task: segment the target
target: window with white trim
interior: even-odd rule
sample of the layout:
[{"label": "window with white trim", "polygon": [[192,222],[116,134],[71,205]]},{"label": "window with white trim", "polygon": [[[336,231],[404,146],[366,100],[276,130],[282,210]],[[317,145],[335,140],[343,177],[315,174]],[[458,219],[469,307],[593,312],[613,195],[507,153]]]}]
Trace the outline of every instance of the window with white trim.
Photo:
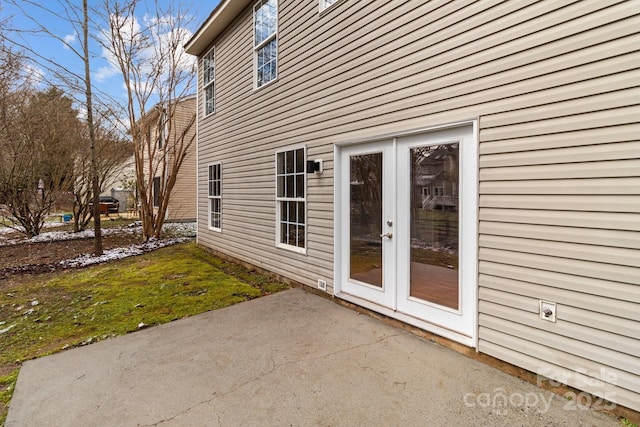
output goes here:
[{"label": "window with white trim", "polygon": [[260,0],[254,7],[254,82],[255,88],[259,88],[277,78],[277,0]]},{"label": "window with white trim", "polygon": [[319,0],[320,7],[320,11],[322,11],[335,3],[337,3],[338,0]]},{"label": "window with white trim", "polygon": [[155,207],[159,207],[160,203],[160,202],[161,180],[159,176],[153,178],[153,186],[152,190],[153,206]]},{"label": "window with white trim", "polygon": [[276,195],[277,241],[278,246],[302,252],[306,249],[306,175],[305,171],[306,159],[306,152],[305,147],[276,152],[276,179],[277,191]]},{"label": "window with white trim", "polygon": [[204,112],[205,117],[206,116],[215,112],[215,55],[213,47],[202,59],[203,81]]},{"label": "window with white trim", "polygon": [[221,196],[222,198],[221,191],[222,180],[221,169],[221,163],[217,163],[208,165],[208,189],[209,211],[209,228],[221,229]]}]

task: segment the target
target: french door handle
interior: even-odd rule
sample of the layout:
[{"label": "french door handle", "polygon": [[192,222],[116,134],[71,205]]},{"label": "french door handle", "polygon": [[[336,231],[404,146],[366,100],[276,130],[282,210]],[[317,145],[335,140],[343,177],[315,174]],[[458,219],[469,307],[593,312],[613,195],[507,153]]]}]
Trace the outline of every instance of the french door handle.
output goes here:
[{"label": "french door handle", "polygon": [[380,234],[380,238],[386,237],[387,238],[391,239],[392,237],[392,233],[390,232],[384,234]]}]

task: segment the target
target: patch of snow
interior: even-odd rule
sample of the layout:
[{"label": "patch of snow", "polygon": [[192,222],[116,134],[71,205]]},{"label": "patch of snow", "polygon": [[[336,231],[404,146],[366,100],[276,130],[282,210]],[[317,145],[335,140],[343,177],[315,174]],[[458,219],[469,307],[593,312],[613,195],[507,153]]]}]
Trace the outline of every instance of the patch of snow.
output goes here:
[{"label": "patch of snow", "polygon": [[16,326],[16,324],[13,324],[11,325],[6,328],[0,330],[0,334],[7,332],[12,329],[12,328]]},{"label": "patch of snow", "polygon": [[[103,255],[97,257],[90,254],[85,254],[72,259],[61,261],[58,264],[64,267],[81,267],[143,254],[167,246],[192,240],[196,233],[196,223],[166,223],[163,228],[164,232],[178,237],[159,239],[151,239],[144,243],[128,245],[128,247],[116,248],[104,251]],[[8,240],[2,241],[0,236],[0,246],[22,243],[45,242],[94,238],[94,229],[88,229],[81,232],[75,233],[71,231],[54,231],[42,233],[30,239]],[[142,229],[139,222],[131,225],[119,227],[102,229],[102,236],[118,234],[142,234]],[[38,305],[39,301],[31,301],[32,306]]]},{"label": "patch of snow", "polygon": [[16,231],[8,227],[4,226],[2,227],[0,227],[0,236],[2,235],[11,233]]},{"label": "patch of snow", "polygon": [[163,226],[163,230],[165,233],[169,232],[176,236],[189,237],[196,237],[197,227],[195,222],[186,222],[184,223],[165,223]]},{"label": "patch of snow", "polygon": [[[87,229],[83,231],[75,233],[72,231],[58,231],[42,233],[25,241],[31,243],[40,242],[61,241],[88,238],[95,238],[95,233],[93,229]],[[140,228],[132,228],[119,227],[115,228],[105,228],[101,230],[102,237],[103,236],[118,234],[133,234],[142,232]]]},{"label": "patch of snow", "polygon": [[145,243],[137,244],[133,244],[127,247],[120,248],[116,248],[104,251],[103,255],[99,256],[95,256],[87,254],[71,259],[59,262],[59,264],[66,267],[82,267],[90,265],[129,257],[139,255],[167,246],[192,240],[189,238],[182,237],[180,238],[155,240],[151,240]]},{"label": "patch of snow", "polygon": [[[23,243],[31,243],[72,240],[90,238],[94,238],[95,234],[93,229],[88,229],[75,233],[72,231],[52,231],[42,233],[29,239],[15,239],[11,240],[3,239],[0,233],[0,244],[1,246]],[[196,233],[196,222],[189,222],[187,223],[165,223],[162,231],[180,237],[195,237]],[[142,230],[141,224],[138,222],[128,226],[105,228],[101,230],[102,236],[106,236],[116,234],[141,234]],[[5,227],[0,229],[3,234],[15,231]]]},{"label": "patch of snow", "polygon": [[[18,225],[13,228],[6,226],[0,226],[0,238],[3,238],[4,235],[9,234],[16,232],[22,232],[24,229],[24,227]],[[55,228],[62,227],[69,224],[62,223],[52,222],[54,223],[49,222],[45,222],[42,227],[42,229],[50,229]]]}]

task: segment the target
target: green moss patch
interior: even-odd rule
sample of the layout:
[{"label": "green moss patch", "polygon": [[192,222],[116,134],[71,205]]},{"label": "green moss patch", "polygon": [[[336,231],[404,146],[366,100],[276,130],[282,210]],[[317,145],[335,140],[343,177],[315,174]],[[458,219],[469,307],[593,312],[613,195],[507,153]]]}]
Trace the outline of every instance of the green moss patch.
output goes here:
[{"label": "green moss patch", "polygon": [[4,422],[19,366],[22,361],[131,332],[141,328],[164,323],[252,299],[288,288],[269,276],[255,273],[213,257],[193,243],[168,247],[143,255],[79,270],[37,276],[31,281],[14,285],[0,283],[0,406],[0,424]]}]

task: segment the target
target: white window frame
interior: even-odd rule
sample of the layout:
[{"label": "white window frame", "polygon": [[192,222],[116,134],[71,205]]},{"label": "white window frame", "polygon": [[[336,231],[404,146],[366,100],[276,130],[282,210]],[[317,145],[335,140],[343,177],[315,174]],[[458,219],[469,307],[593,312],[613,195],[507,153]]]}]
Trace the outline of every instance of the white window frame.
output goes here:
[{"label": "white window frame", "polygon": [[[202,81],[203,111],[205,117],[215,113],[215,71],[215,48],[211,48],[202,58],[202,70],[203,76]],[[213,68],[213,76],[210,76],[208,72],[209,68]],[[208,92],[211,91],[210,100],[208,97]],[[207,108],[211,105],[211,111]],[[210,62],[211,65],[207,67]],[[206,81],[208,77],[210,80]]]},{"label": "white window frame", "polygon": [[[274,82],[278,79],[278,0],[260,0],[254,4],[253,11],[253,22],[252,26],[253,32],[253,48],[254,52],[253,57],[253,65],[254,73],[253,71],[254,90],[260,89]],[[275,28],[272,34],[271,34],[263,40],[259,42],[256,39],[256,13],[264,4],[270,1],[275,2],[276,16]],[[274,40],[276,44],[275,49],[276,49],[275,60],[275,75],[271,80],[261,83],[258,80],[258,56],[261,51]]]},{"label": "white window frame", "polygon": [[319,9],[320,13],[328,9],[341,1],[342,0],[319,0]]},{"label": "white window frame", "polygon": [[[217,231],[222,231],[222,162],[215,162],[207,165],[208,210],[208,228]],[[212,171],[217,167],[218,168],[219,176],[217,179],[212,175]],[[217,213],[218,217],[217,225],[212,220],[212,214]],[[213,210],[217,200],[217,212],[213,212]],[[215,184],[219,184],[217,191]]]},{"label": "white window frame", "polygon": [[[306,169],[307,153],[306,146],[302,145],[298,145],[279,150],[275,154],[275,172],[276,219],[276,230],[275,241],[276,247],[281,248],[300,253],[306,254],[308,245],[308,222],[307,199],[307,176]],[[281,176],[287,182],[286,176],[293,176],[294,182],[297,182],[296,177],[302,175],[302,183],[304,188],[302,193],[303,197],[287,197],[279,194],[279,180]],[[303,246],[292,245],[282,241],[282,227],[284,223],[304,226],[303,240]],[[298,150],[303,150],[301,172],[296,161],[294,164],[294,171],[291,173],[286,172],[280,173],[278,160],[281,153],[294,153]],[[299,203],[303,203],[303,209],[304,221],[300,223],[297,219],[294,223],[288,219],[283,222],[282,217],[283,205],[290,202]],[[296,209],[296,215],[300,211]]]}]

